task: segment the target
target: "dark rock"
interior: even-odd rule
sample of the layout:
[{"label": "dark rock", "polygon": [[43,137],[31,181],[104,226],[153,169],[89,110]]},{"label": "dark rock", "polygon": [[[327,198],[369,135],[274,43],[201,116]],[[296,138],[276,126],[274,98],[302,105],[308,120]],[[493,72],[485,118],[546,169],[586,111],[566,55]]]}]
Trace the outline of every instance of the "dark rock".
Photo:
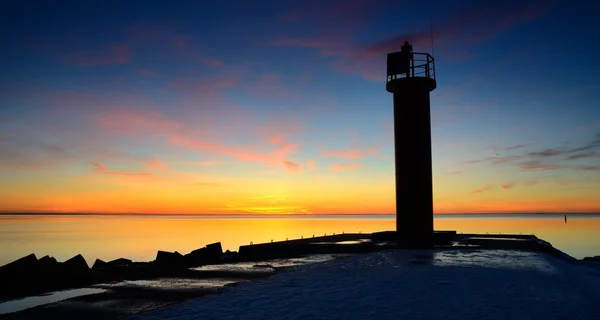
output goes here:
[{"label": "dark rock", "polygon": [[65,272],[76,274],[80,274],[89,271],[89,267],[83,256],[80,253],[72,258],[62,263],[61,266],[62,271]]},{"label": "dark rock", "polygon": [[42,272],[53,272],[57,270],[59,266],[59,264],[55,258],[53,257],[45,256],[36,261],[36,269]]},{"label": "dark rock", "polygon": [[123,258],[119,258],[111,261],[106,264],[109,266],[128,266],[132,264],[132,260]]},{"label": "dark rock", "polygon": [[223,254],[222,247],[220,242],[215,242],[217,243],[214,243],[206,245],[206,247],[210,253],[210,254],[215,260],[219,260],[222,254]]},{"label": "dark rock", "polygon": [[221,261],[226,262],[232,261],[237,259],[238,257],[238,252],[234,251],[231,251],[227,250],[226,253],[225,251],[221,257]]},{"label": "dark rock", "polygon": [[596,257],[585,257],[584,256],[583,261],[600,261],[600,258]]},{"label": "dark rock", "polygon": [[184,256],[179,253],[176,251],[172,253],[173,252],[169,252],[158,250],[156,258],[155,263],[162,266],[169,267],[184,267],[185,265],[185,261]]},{"label": "dark rock", "polygon": [[188,267],[197,267],[209,263],[210,257],[209,250],[205,247],[194,250],[184,256],[185,261],[185,265]]},{"label": "dark rock", "polygon": [[108,266],[107,262],[104,261],[99,259],[96,259],[92,267],[93,271],[94,270],[105,268]]},{"label": "dark rock", "polygon": [[37,261],[35,254],[31,254],[23,257],[5,265],[0,268],[0,272],[4,273],[5,272],[26,272],[32,270],[36,267]]}]

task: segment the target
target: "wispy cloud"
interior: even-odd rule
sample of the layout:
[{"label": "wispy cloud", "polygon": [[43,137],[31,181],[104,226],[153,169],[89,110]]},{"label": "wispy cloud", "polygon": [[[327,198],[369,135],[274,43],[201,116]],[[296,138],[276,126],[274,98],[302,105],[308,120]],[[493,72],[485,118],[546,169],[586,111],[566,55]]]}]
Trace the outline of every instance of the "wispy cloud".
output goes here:
[{"label": "wispy cloud", "polygon": [[450,176],[453,175],[458,175],[464,172],[461,170],[457,170],[459,171],[453,171],[445,173],[443,174],[446,175]]},{"label": "wispy cloud", "polygon": [[288,160],[283,160],[282,163],[286,169],[287,170],[291,172],[298,172],[302,170],[302,165],[298,164]]},{"label": "wispy cloud", "polygon": [[[497,154],[494,156],[478,159],[464,161],[463,164],[473,164],[486,163],[495,166],[507,165],[516,167],[523,171],[539,171],[562,170],[574,170],[595,171],[595,165],[573,165],[571,162],[584,159],[592,159],[600,156],[598,153],[592,150],[600,149],[600,139],[596,135],[589,143],[576,147],[566,147],[564,146],[552,148],[548,148],[536,151],[531,151],[520,154],[504,156]],[[505,150],[514,150],[523,148],[528,145],[521,144],[505,148]],[[498,148],[493,149],[498,150]]]},{"label": "wispy cloud", "polygon": [[475,194],[482,193],[488,191],[493,190],[493,185],[488,185],[482,188],[476,189],[470,192],[473,194]]},{"label": "wispy cloud", "polygon": [[[548,10],[549,6],[543,3],[529,4],[522,4],[518,6],[510,6],[486,3],[469,10],[450,17],[446,20],[435,23],[434,34],[437,44],[448,48],[446,55],[463,58],[471,55],[465,51],[460,51],[471,46],[499,36],[517,25],[540,18]],[[400,34],[378,43],[364,48],[362,54],[366,56],[381,55],[398,50],[398,44],[406,40],[410,41],[415,47],[428,47],[431,40],[430,30],[422,30],[424,32],[408,34]]]},{"label": "wispy cloud", "polygon": [[570,160],[574,160],[592,158],[600,158],[600,154],[598,153],[592,152],[588,152],[586,153],[578,153],[567,157],[566,159]]},{"label": "wispy cloud", "polygon": [[164,168],[168,166],[167,163],[164,162],[156,158],[151,158],[146,161],[146,165],[151,168]]},{"label": "wispy cloud", "polygon": [[502,184],[501,187],[502,189],[507,190],[512,189],[519,186],[534,186],[539,184],[541,182],[538,180],[527,180],[529,181],[510,182]]},{"label": "wispy cloud", "polygon": [[216,162],[214,161],[193,161],[191,162],[185,162],[185,164],[189,164],[191,165],[204,167],[207,166],[212,166],[216,164]]},{"label": "wispy cloud", "polygon": [[91,164],[93,165],[92,171],[96,173],[112,175],[115,175],[127,177],[150,177],[154,175],[151,173],[144,172],[138,173],[127,172],[115,171],[110,171],[106,166],[99,164],[95,163]]},{"label": "wispy cloud", "polygon": [[505,190],[513,188],[515,185],[515,183],[506,183],[501,185],[502,189],[506,189]]},{"label": "wispy cloud", "polygon": [[332,164],[330,168],[334,171],[338,171],[351,170],[360,168],[360,164],[352,163],[348,163],[350,164]]},{"label": "wispy cloud", "polygon": [[[421,32],[398,34],[378,42],[365,45],[356,43],[350,36],[352,30],[358,28],[368,15],[370,10],[380,6],[356,1],[344,16],[332,18],[339,26],[322,25],[323,32],[318,36],[312,37],[282,37],[267,43],[271,46],[291,46],[317,49],[323,56],[335,57],[332,66],[338,70],[347,74],[358,73],[365,79],[373,81],[384,81],[385,75],[379,70],[384,70],[381,57],[390,52],[398,50],[398,46],[406,40],[410,41],[416,47],[428,47],[431,35],[428,29]],[[465,59],[471,58],[472,54],[468,50],[474,44],[478,44],[501,35],[507,31],[520,24],[537,19],[545,13],[549,6],[543,3],[514,6],[504,6],[496,4],[487,4],[478,6],[471,10],[460,13],[444,21],[437,22],[434,33],[438,45],[444,47],[446,58]],[[286,17],[294,17],[291,21],[301,20],[300,13],[287,13]],[[338,9],[330,11],[339,13],[344,12]]]},{"label": "wispy cloud", "polygon": [[378,152],[378,148],[355,149],[350,148],[352,149],[335,150],[326,152],[324,155],[330,157],[337,157],[347,159],[359,159],[365,156],[374,154]]}]

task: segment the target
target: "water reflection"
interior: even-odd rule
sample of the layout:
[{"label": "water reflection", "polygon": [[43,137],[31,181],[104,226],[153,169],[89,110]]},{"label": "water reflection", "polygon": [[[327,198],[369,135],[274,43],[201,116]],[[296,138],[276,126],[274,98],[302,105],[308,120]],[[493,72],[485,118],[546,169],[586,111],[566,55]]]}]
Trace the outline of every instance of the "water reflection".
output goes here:
[{"label": "water reflection", "polygon": [[11,300],[0,303],[0,314],[4,314],[16,312],[30,308],[47,304],[58,302],[64,300],[87,295],[101,293],[106,291],[105,289],[95,288],[80,288],[82,289],[77,289],[54,292],[45,295],[22,298],[24,299]]},{"label": "water reflection", "polygon": [[[30,253],[42,256],[47,254],[56,257],[58,261],[64,261],[81,252],[91,266],[96,258],[106,261],[124,257],[137,261],[149,261],[155,258],[157,250],[177,251],[186,253],[210,243],[220,241],[224,250],[238,250],[240,245],[296,238],[346,232],[371,232],[395,229],[395,216],[353,216],[337,217],[327,216],[294,218],[288,217],[261,218],[251,217],[231,217],[131,216],[0,216],[0,246],[4,249],[0,253],[0,266]],[[600,255],[600,216],[579,216],[569,215],[568,223],[564,222],[563,215],[497,216],[446,216],[436,215],[435,220],[435,230],[454,230],[465,233],[496,233],[533,234],[552,243],[556,247],[577,258]]]}]

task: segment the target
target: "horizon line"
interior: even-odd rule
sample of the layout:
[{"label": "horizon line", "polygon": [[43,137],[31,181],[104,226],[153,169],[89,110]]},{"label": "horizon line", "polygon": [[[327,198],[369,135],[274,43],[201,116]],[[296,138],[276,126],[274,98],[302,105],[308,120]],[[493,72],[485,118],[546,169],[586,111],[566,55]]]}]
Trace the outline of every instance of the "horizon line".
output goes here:
[{"label": "horizon line", "polygon": [[[371,215],[376,216],[395,216],[397,213],[320,213],[316,214],[312,213],[271,214],[259,213],[229,213],[225,214],[221,213],[145,213],[123,212],[0,212],[0,216],[17,215],[23,216],[30,215],[53,215],[76,216],[163,216],[221,216],[225,217],[232,216],[256,216],[260,217],[281,216],[367,216]],[[600,212],[588,212],[583,212],[471,212],[463,213],[458,212],[450,213],[432,213],[435,215],[548,215],[581,214],[600,214]]]}]

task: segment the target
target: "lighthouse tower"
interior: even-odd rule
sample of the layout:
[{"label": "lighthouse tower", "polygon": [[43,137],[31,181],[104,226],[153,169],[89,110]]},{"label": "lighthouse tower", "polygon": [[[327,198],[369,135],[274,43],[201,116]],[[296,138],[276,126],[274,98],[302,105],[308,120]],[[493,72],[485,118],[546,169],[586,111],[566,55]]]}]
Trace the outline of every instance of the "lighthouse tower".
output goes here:
[{"label": "lighthouse tower", "polygon": [[393,94],[394,122],[395,169],[396,201],[396,227],[399,246],[409,248],[425,248],[433,246],[433,195],[432,172],[431,132],[430,109],[430,94],[436,87],[434,59],[430,54],[413,52],[410,44],[406,41],[400,51],[387,54],[387,77],[386,90]]}]

